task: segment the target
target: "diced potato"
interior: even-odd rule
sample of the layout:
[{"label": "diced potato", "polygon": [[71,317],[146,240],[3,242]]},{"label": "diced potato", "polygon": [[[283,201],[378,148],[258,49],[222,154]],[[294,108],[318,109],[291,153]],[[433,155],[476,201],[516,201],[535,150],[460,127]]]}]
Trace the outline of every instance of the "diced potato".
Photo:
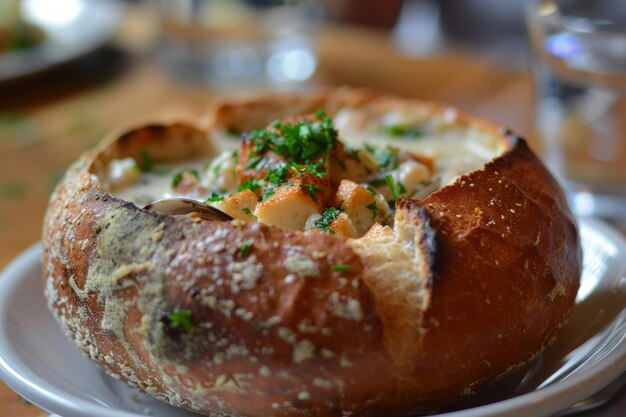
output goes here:
[{"label": "diced potato", "polygon": [[249,222],[256,222],[256,217],[252,214],[248,213],[254,213],[256,205],[258,204],[258,198],[255,193],[249,190],[245,190],[226,197],[221,201],[213,202],[209,204],[223,211],[231,216],[231,217]]},{"label": "diced potato", "polygon": [[323,210],[324,205],[332,203],[334,197],[331,185],[329,179],[326,177],[320,177],[307,173],[301,173],[293,177],[290,177],[289,180],[293,186],[299,187],[311,195],[312,192],[314,196],[314,200],[319,204],[319,209]]},{"label": "diced potato", "polygon": [[[351,238],[359,237],[358,233],[349,217],[344,213],[340,213],[335,220],[332,221],[328,226],[331,231],[335,234]],[[316,223],[322,219],[322,215],[314,212],[307,220],[304,229],[305,231],[320,230]]]},{"label": "diced potato", "polygon": [[349,180],[342,180],[337,191],[336,198],[338,204],[340,204],[344,212],[350,219],[359,236],[363,235],[375,222],[384,222],[386,218],[390,215],[390,210],[385,200],[378,194],[373,194],[363,186]]},{"label": "diced potato", "polygon": [[330,223],[329,227],[335,234],[351,238],[356,238],[360,236],[360,235],[349,217],[346,213],[341,213],[335,220]]},{"label": "diced potato", "polygon": [[109,187],[113,190],[128,186],[136,182],[141,176],[141,171],[134,158],[129,157],[127,158],[110,160],[108,167],[108,181]]},{"label": "diced potato", "polygon": [[296,185],[284,185],[276,188],[273,195],[266,200],[258,204],[256,208],[255,214],[259,222],[271,225],[274,225],[294,230],[303,230],[307,220],[312,214],[318,214],[322,211],[322,207],[319,202],[314,201],[306,190]]}]

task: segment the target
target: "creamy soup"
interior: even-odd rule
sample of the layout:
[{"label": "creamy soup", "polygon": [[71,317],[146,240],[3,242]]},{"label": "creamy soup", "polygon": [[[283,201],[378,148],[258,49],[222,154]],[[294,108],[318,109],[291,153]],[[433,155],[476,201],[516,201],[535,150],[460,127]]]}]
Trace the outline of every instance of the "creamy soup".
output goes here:
[{"label": "creamy soup", "polygon": [[353,237],[362,236],[374,223],[391,224],[395,201],[404,197],[421,199],[453,181],[461,175],[480,168],[504,150],[502,142],[483,131],[455,124],[456,114],[452,112],[436,119],[413,120],[410,114],[389,113],[375,119],[356,110],[341,110],[332,120],[322,113],[291,123],[276,123],[267,129],[249,132],[239,137],[224,134],[215,139],[222,151],[211,159],[180,164],[151,164],[151,170],[142,172],[133,158],[117,159],[109,162],[107,182],[116,196],[141,206],[158,199],[173,197],[186,197],[207,203],[242,221],[267,223],[295,230],[316,230]]}]

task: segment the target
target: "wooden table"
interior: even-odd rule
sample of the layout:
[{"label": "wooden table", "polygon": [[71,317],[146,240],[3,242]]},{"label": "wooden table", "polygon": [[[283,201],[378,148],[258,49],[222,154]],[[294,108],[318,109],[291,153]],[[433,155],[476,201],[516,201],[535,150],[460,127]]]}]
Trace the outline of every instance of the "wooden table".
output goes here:
[{"label": "wooden table", "polygon": [[[178,84],[168,79],[148,57],[155,31],[153,22],[135,11],[130,14],[115,43],[125,53],[110,49],[47,76],[0,87],[0,269],[29,245],[39,240],[43,216],[50,193],[66,167],[83,151],[91,147],[109,131],[120,126],[175,116],[198,117],[218,94],[209,88]],[[384,33],[351,28],[326,27],[319,36],[320,65],[311,86],[366,86],[409,97],[447,102],[473,113],[507,125],[530,140],[532,146],[537,149],[538,143],[533,136],[531,83],[526,73],[500,70],[489,59],[480,59],[460,51],[443,53],[419,59],[402,56]],[[20,417],[46,415],[0,383],[0,416]],[[86,75],[99,65],[107,65],[109,74],[102,76]],[[619,410],[626,410],[626,397],[618,404]],[[593,416],[619,416],[609,409],[608,414],[598,413]]]}]

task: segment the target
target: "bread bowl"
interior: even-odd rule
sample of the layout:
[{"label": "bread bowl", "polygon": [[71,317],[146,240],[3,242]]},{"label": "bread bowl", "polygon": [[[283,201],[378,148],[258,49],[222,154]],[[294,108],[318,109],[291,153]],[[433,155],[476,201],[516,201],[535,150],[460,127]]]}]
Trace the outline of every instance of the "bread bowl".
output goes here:
[{"label": "bread bowl", "polygon": [[[582,265],[576,226],[560,188],[523,140],[500,128],[446,106],[401,99],[361,90],[337,90],[298,95],[271,95],[215,102],[202,122],[146,125],[110,137],[71,166],[51,198],[43,229],[45,291],[51,310],[76,344],[111,375],[172,405],[209,415],[244,416],[398,416],[432,412],[473,393],[532,359],[553,340],[573,305]],[[235,218],[231,221],[202,221],[196,217],[165,215],[142,209],[145,203],[172,194],[206,200]],[[236,159],[227,148],[229,144],[239,148]],[[154,179],[157,192],[143,184]]]}]

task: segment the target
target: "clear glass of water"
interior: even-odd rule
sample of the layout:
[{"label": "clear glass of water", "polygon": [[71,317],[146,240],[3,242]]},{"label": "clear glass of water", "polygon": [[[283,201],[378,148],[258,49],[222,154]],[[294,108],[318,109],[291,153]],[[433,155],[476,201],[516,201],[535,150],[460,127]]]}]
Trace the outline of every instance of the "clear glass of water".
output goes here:
[{"label": "clear glass of water", "polygon": [[575,211],[582,215],[596,215],[626,224],[626,0],[534,0],[528,3],[527,21],[533,52],[533,71],[536,95],[536,124],[544,144],[544,160],[569,193],[571,203]]},{"label": "clear glass of water", "polygon": [[249,90],[290,88],[309,79],[315,72],[317,65],[317,57],[315,45],[315,33],[322,19],[321,4],[315,0],[159,0],[159,11],[161,26],[161,36],[157,51],[157,59],[168,72],[180,80],[205,84],[215,89],[228,90]]}]

